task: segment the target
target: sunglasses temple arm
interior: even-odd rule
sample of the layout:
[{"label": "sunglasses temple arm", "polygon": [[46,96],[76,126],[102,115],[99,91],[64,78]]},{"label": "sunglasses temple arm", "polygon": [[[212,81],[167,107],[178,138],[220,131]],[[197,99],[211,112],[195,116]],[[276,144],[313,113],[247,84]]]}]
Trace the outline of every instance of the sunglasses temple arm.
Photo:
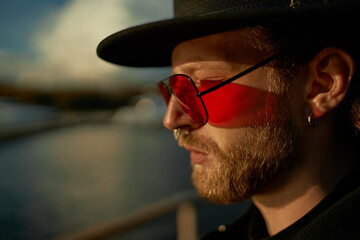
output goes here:
[{"label": "sunglasses temple arm", "polygon": [[280,54],[276,54],[269,58],[268,58],[261,62],[251,67],[236,75],[227,80],[216,85],[204,91],[200,92],[198,92],[197,96],[202,96],[219,88],[241,77],[263,66],[277,58],[279,55]]}]

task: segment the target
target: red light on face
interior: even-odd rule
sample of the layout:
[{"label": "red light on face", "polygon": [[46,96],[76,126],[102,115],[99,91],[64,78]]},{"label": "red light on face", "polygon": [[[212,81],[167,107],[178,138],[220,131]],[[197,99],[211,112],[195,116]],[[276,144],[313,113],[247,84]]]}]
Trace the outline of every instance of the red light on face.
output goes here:
[{"label": "red light on face", "polygon": [[[207,109],[209,118],[208,123],[214,126],[231,128],[232,127],[238,127],[262,125],[275,120],[274,111],[277,104],[280,103],[281,97],[278,95],[267,91],[252,87],[233,83],[230,83],[216,90],[202,96],[204,102]],[[219,83],[219,81],[203,80],[205,81],[201,81],[201,86],[198,88],[200,92],[205,90]]]}]

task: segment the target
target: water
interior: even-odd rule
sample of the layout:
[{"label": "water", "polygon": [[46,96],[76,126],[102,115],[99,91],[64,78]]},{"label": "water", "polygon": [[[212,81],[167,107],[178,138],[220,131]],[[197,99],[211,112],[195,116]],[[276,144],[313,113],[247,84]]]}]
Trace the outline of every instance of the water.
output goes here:
[{"label": "water", "polygon": [[153,202],[182,190],[191,189],[190,172],[188,154],[177,146],[170,132],[166,131],[159,125],[144,126],[135,124],[118,122],[110,122],[98,124],[86,124],[54,130],[16,140],[0,143],[0,233],[2,239],[48,239],[58,235],[118,217],[133,210],[142,205]]},{"label": "water", "polygon": [[[153,118],[154,114],[147,113],[140,119],[138,111],[134,116],[134,108],[124,108],[107,121],[99,121],[98,113],[93,123],[69,125],[22,137],[0,142],[0,239],[17,239],[28,240],[49,239],[113,220],[132,212],[137,209],[182,191],[193,190],[190,178],[191,172],[188,152],[178,147],[171,132],[164,129],[159,118]],[[176,217],[173,213],[120,236],[110,239],[176,239]],[[199,233],[205,232],[233,219],[245,206],[240,204],[239,206],[224,207],[209,205],[198,209]],[[27,119],[30,124],[35,121],[51,119],[59,117],[52,109],[38,109],[33,107],[24,111],[24,106],[18,106],[10,109],[14,112],[6,118],[0,118],[3,131],[8,125],[15,129],[18,118],[8,118],[22,112],[21,119]],[[68,114],[64,119],[70,119]]]}]

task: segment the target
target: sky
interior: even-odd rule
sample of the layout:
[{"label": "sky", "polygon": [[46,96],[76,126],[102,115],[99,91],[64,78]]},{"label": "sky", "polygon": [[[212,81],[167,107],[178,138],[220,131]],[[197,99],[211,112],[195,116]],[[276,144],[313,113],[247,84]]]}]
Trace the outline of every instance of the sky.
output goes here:
[{"label": "sky", "polygon": [[0,0],[0,81],[16,85],[49,89],[66,87],[79,88],[110,88],[115,84],[129,84],[129,78],[134,82],[145,81],[150,77],[159,78],[169,70],[166,69],[140,69],[121,67],[107,63],[97,57],[95,52],[97,44],[108,35],[128,27],[172,17],[172,0],[166,0],[30,0]]}]

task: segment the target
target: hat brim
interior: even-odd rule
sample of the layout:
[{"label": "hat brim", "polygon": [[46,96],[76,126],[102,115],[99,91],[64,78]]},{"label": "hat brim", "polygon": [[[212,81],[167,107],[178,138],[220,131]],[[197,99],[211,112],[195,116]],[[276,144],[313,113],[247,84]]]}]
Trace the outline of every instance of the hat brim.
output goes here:
[{"label": "hat brim", "polygon": [[[112,63],[125,66],[138,67],[150,67],[171,66],[171,54],[174,47],[184,41],[216,33],[223,32],[239,28],[265,24],[311,24],[315,21],[319,26],[322,24],[348,24],[349,21],[353,22],[353,26],[343,26],[355,28],[359,23],[358,9],[360,4],[356,3],[350,6],[332,5],[331,7],[327,7],[292,9],[270,9],[242,10],[241,14],[237,13],[223,13],[199,16],[182,17],[150,23],[126,29],[113,34],[101,41],[97,48],[97,53],[100,58]],[[357,31],[354,31],[354,35],[358,35]]]}]

